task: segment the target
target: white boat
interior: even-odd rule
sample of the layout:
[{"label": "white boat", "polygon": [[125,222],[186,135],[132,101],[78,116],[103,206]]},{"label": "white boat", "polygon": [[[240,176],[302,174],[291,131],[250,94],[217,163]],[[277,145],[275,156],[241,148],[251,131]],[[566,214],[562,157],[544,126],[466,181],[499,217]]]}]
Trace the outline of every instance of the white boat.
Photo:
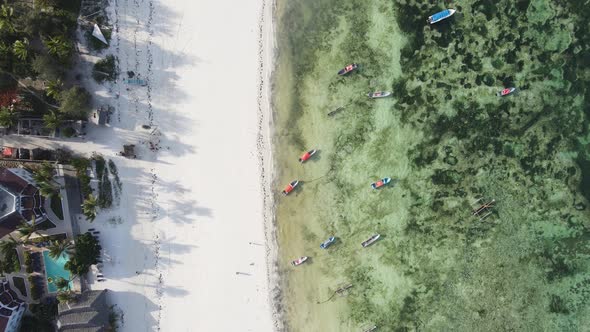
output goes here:
[{"label": "white boat", "polygon": [[306,261],[307,261],[308,257],[307,256],[303,256],[297,259],[292,261],[291,264],[294,266],[298,266],[302,264]]}]

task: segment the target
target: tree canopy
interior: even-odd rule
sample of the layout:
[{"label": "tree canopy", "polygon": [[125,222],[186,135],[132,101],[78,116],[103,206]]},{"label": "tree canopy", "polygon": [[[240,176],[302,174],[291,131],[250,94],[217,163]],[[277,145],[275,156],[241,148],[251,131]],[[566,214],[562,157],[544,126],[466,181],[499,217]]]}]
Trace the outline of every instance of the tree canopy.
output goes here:
[{"label": "tree canopy", "polygon": [[75,250],[73,254],[65,265],[65,268],[74,274],[80,276],[87,273],[92,265],[97,263],[100,252],[100,247],[97,239],[93,237],[89,232],[76,236],[75,245]]},{"label": "tree canopy", "polygon": [[78,120],[85,120],[90,112],[90,104],[91,96],[89,92],[85,89],[79,86],[75,86],[71,88],[62,92],[59,97],[59,100],[61,104],[60,111],[68,118]]}]

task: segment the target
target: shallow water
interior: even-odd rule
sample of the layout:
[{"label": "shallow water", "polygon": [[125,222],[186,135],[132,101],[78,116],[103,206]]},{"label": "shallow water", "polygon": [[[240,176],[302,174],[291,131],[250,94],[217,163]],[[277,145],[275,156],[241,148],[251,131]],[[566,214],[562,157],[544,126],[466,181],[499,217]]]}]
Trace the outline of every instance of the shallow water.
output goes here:
[{"label": "shallow water", "polygon": [[[289,326],[294,331],[356,331],[375,323],[382,331],[427,330],[432,331],[581,330],[590,325],[590,283],[589,264],[590,133],[587,122],[590,111],[589,26],[585,23],[590,11],[583,1],[461,1],[454,17],[436,26],[425,26],[425,17],[443,8],[428,1],[320,1],[304,0],[279,3],[279,62],[274,99],[276,132],[274,143],[281,186],[296,178],[303,182],[290,196],[278,198],[277,216],[282,268],[286,278],[285,305]],[[496,202],[489,216],[481,221],[471,213],[477,199]],[[377,90],[393,90],[393,98],[369,100],[365,93]],[[358,62],[360,69],[344,78],[335,73],[349,62]],[[385,176],[395,178],[391,185],[375,192],[369,184]],[[296,158],[311,147],[320,151],[302,166]],[[360,243],[376,232],[382,238],[370,248],[361,248]],[[288,262],[302,255],[311,256],[310,262],[293,269]],[[495,93],[508,86],[517,86],[517,93],[500,99]],[[354,288],[326,302],[338,287],[351,282]],[[330,236],[337,236],[337,243],[325,251],[318,245]],[[331,118],[326,114],[343,105],[344,109]]]}]

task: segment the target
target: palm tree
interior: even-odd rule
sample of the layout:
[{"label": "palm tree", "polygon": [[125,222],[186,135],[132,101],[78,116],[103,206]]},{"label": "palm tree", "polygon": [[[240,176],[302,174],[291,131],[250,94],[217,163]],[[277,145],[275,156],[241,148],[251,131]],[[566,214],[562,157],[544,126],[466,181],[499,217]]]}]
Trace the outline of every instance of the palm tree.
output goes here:
[{"label": "palm tree", "polygon": [[37,183],[40,194],[45,197],[48,198],[55,196],[58,194],[57,188],[52,184],[48,182],[39,182]]},{"label": "palm tree", "polygon": [[13,45],[13,52],[18,59],[23,60],[23,61],[27,59],[28,55],[28,48],[29,42],[27,38],[24,38],[22,41],[20,40],[15,41]]},{"label": "palm tree", "polygon": [[76,295],[74,291],[69,290],[67,291],[62,291],[58,292],[57,297],[58,301],[62,303],[66,303],[71,301],[75,299]]},{"label": "palm tree", "polygon": [[54,280],[54,282],[56,286],[59,290],[69,290],[70,288],[70,284],[71,280],[66,279],[62,277],[61,277],[56,280]]},{"label": "palm tree", "polygon": [[25,237],[24,242],[28,242],[29,238],[34,234],[36,234],[41,235],[36,231],[38,231],[37,226],[35,215],[33,215],[31,220],[30,223],[23,221],[20,226],[17,230],[21,235]]},{"label": "palm tree", "polygon": [[0,107],[0,126],[7,127],[9,127],[13,126],[17,123],[18,117],[16,113],[10,109],[6,107]]},{"label": "palm tree", "polygon": [[11,7],[5,5],[1,5],[3,6],[0,6],[0,31],[6,31],[10,33],[14,32],[15,28],[13,20],[14,9]]},{"label": "palm tree", "polygon": [[98,207],[96,198],[91,194],[90,194],[87,199],[85,199],[82,205],[83,214],[86,216],[87,220],[91,222],[96,218],[97,210]]},{"label": "palm tree", "polygon": [[11,255],[19,244],[19,242],[15,239],[11,237],[8,237],[8,240],[6,240],[0,241],[0,254],[1,252],[4,257]]},{"label": "palm tree", "polygon": [[50,112],[44,115],[43,118],[44,126],[49,129],[54,130],[56,130],[61,124],[63,120],[61,115],[55,111],[50,111]]},{"label": "palm tree", "polygon": [[73,246],[71,242],[66,240],[59,240],[57,241],[53,241],[49,247],[49,256],[53,258],[53,259],[57,259],[62,256],[62,254],[70,252],[73,248]]},{"label": "palm tree", "polygon": [[63,83],[60,79],[56,79],[56,80],[49,81],[47,82],[46,91],[47,96],[51,97],[56,100],[57,100],[60,94],[63,87]]},{"label": "palm tree", "polygon": [[48,37],[50,38],[44,42],[50,54],[62,59],[66,58],[71,52],[71,44],[62,36],[58,36],[54,37]]}]

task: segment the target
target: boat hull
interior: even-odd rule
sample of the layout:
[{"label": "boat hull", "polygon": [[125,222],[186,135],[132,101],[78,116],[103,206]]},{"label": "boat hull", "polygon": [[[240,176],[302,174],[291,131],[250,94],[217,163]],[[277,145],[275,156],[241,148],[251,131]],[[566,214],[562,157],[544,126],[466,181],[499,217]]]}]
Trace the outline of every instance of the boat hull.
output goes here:
[{"label": "boat hull", "polygon": [[451,9],[447,9],[433,15],[429,17],[428,16],[427,22],[430,24],[434,24],[453,16],[456,11],[457,10]]},{"label": "boat hull", "polygon": [[299,162],[303,163],[311,158],[316,152],[315,148],[314,150],[311,150],[305,153],[299,158]]},{"label": "boat hull", "polygon": [[497,93],[497,96],[501,96],[501,97],[510,95],[511,94],[516,91],[516,88],[512,87],[511,88],[507,88]]},{"label": "boat hull", "polygon": [[335,237],[330,237],[329,239],[323,242],[320,246],[321,249],[326,249],[330,246],[335,242]]},{"label": "boat hull", "polygon": [[304,256],[292,261],[291,264],[294,266],[298,266],[302,264],[306,261],[307,261],[308,257],[306,256]]},{"label": "boat hull", "polygon": [[391,92],[385,91],[376,91],[378,92],[373,92],[368,94],[368,97],[375,99],[379,98],[383,98],[391,96]]},{"label": "boat hull", "polygon": [[294,190],[297,186],[299,182],[300,181],[297,180],[293,181],[288,185],[286,187],[282,192],[282,194],[286,196],[287,195]]},{"label": "boat hull", "polygon": [[369,246],[376,242],[380,237],[380,234],[376,234],[372,236],[372,237],[361,243],[362,247],[364,247],[364,248]]},{"label": "boat hull", "polygon": [[377,189],[382,187],[390,183],[391,182],[391,178],[383,178],[381,180],[371,184],[371,186],[373,189]]},{"label": "boat hull", "polygon": [[344,68],[339,71],[338,74],[338,75],[342,76],[346,75],[350,73],[358,68],[358,65],[355,63],[347,65],[345,68]]}]

